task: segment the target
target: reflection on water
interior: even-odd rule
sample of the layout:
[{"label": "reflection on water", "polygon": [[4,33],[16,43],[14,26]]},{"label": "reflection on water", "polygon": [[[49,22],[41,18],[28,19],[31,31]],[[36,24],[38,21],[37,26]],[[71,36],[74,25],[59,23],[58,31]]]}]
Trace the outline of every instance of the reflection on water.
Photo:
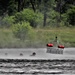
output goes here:
[{"label": "reflection on water", "polygon": [[7,60],[3,59],[0,59],[0,74],[3,75],[1,74],[6,75],[11,75],[9,74],[14,75],[27,75],[25,74],[30,75],[34,75],[32,74],[37,75],[41,75],[39,74],[44,75],[44,74],[47,75],[52,74],[50,75],[59,74],[57,75],[64,74],[72,74],[70,75],[75,74],[75,60],[26,60],[22,59],[24,60],[20,59],[5,59]]}]

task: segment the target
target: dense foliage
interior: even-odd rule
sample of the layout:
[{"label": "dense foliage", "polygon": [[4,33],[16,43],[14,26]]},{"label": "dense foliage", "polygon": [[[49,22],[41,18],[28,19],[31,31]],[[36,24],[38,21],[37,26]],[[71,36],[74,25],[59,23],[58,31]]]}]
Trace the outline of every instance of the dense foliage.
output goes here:
[{"label": "dense foliage", "polygon": [[[22,11],[15,14],[15,23],[28,22],[29,22],[32,27],[37,27],[38,23],[39,23],[42,18],[41,15],[43,14],[39,13],[36,13],[38,14],[34,13],[34,11],[30,9],[26,9]],[[39,18],[40,20],[38,20]]]},{"label": "dense foliage", "polygon": [[[43,42],[44,45],[46,43],[55,36],[55,33],[57,30],[52,34],[51,34],[47,32],[45,33],[43,29],[42,33],[40,29],[39,31],[38,28],[42,28],[40,27],[46,28],[50,27],[57,28],[55,27],[59,28],[58,27],[62,28],[64,25],[64,27],[71,26],[69,27],[75,26],[75,0],[0,0],[0,28],[6,28],[6,29],[8,28],[9,30],[12,29],[12,32],[10,33],[13,37],[10,40],[10,42],[8,42],[8,46],[10,43],[12,47],[14,42],[15,44],[15,42],[11,41],[14,36],[17,38],[15,39],[13,39],[17,41],[16,39],[20,39],[19,43],[20,42],[24,43],[22,44],[23,47],[25,42],[26,43],[27,42],[28,42],[28,47],[30,43],[30,45],[33,45],[34,42],[34,46],[35,45],[39,44],[40,46]],[[8,37],[3,39],[2,37],[4,44],[3,42],[4,45],[5,41],[4,43],[5,39],[7,43],[7,41],[9,36]],[[75,43],[75,41],[73,38],[71,41]],[[33,29],[34,27],[35,31],[34,33]],[[67,33],[64,35],[63,33],[64,38]],[[4,33],[7,34],[8,36],[8,33]],[[38,34],[39,36],[36,35]],[[52,38],[50,37],[53,36]],[[41,37],[40,39],[38,38]],[[27,39],[28,41],[26,41]],[[67,41],[66,39],[65,41]],[[37,31],[36,29],[37,28]],[[62,38],[62,35],[61,36]],[[24,41],[21,41],[22,40]],[[36,41],[38,42],[35,42]],[[16,44],[17,46],[17,43]],[[6,44],[5,45],[6,47]]]},{"label": "dense foliage", "polygon": [[[46,26],[51,25],[49,26],[55,25],[55,23],[56,21],[56,26],[60,26],[60,23],[62,26],[62,22],[65,26],[67,26],[66,23],[69,22],[67,23],[74,26],[75,24],[75,15],[74,17],[75,13],[74,10],[75,12],[75,0],[0,0],[0,15],[2,16],[1,18],[7,17],[5,16],[7,15],[12,16],[13,14],[13,17],[16,13],[16,16],[14,16],[18,19],[16,20],[20,20],[24,21],[25,18],[25,20],[30,22],[31,26],[35,27],[37,26],[35,25],[40,23],[39,22],[37,19],[37,23],[36,22],[35,20],[41,15],[39,15],[35,17],[35,14],[41,13],[43,19],[39,19],[41,20],[40,25],[41,27],[41,25]],[[53,13],[57,13],[58,11],[58,15],[56,15],[56,18],[53,18],[54,15],[50,14],[54,11],[56,11]],[[66,16],[67,20],[66,20],[64,16],[64,21],[62,15],[64,14],[68,15]],[[52,21],[55,21],[53,25],[53,22]],[[51,16],[53,17],[48,17]]]},{"label": "dense foliage", "polygon": [[29,23],[28,22],[24,22],[22,23],[20,25],[20,23],[13,25],[12,29],[13,27],[13,32],[15,36],[16,37],[22,40],[26,39],[26,37],[27,37],[29,32],[31,31],[31,27]]}]

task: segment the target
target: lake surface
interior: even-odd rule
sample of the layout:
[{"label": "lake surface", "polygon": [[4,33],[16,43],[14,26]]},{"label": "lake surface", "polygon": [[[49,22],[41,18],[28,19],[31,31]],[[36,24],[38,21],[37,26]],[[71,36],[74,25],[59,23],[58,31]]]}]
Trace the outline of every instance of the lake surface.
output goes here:
[{"label": "lake surface", "polygon": [[[26,48],[28,49],[0,49],[0,75],[75,75],[75,48],[66,48],[65,47],[64,52],[63,56],[62,54],[54,54],[46,53],[46,48],[30,48],[32,49]],[[36,52],[36,56],[32,56],[30,55],[34,52]]]}]

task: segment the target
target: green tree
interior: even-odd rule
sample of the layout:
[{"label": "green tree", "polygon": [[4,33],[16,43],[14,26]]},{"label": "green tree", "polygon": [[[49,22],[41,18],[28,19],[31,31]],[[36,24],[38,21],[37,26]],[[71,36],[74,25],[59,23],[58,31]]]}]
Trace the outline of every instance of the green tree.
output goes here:
[{"label": "green tree", "polygon": [[26,21],[24,22],[28,21],[32,27],[36,27],[37,25],[37,21],[39,17],[40,21],[42,18],[39,13],[34,13],[34,11],[30,9],[24,9],[23,11],[19,12],[16,14],[15,15],[15,23],[19,23],[18,22],[20,23]]},{"label": "green tree", "polygon": [[73,8],[68,9],[67,14],[67,20],[69,23],[70,24],[74,26],[75,24],[75,6],[71,7]]},{"label": "green tree", "polygon": [[27,36],[28,38],[28,33],[30,32],[32,28],[28,22],[22,22],[20,25],[20,23],[13,25],[12,30],[13,28],[13,33],[15,37],[20,39],[21,40],[25,40],[26,38]]},{"label": "green tree", "polygon": [[14,16],[7,16],[2,19],[2,24],[0,26],[3,27],[10,28],[14,23]]},{"label": "green tree", "polygon": [[18,4],[14,1],[16,0],[10,0],[8,4],[8,15],[13,15],[17,12],[17,8],[16,4]]},{"label": "green tree", "polygon": [[3,14],[7,13],[8,6],[9,0],[0,0],[0,15],[5,15]]},{"label": "green tree", "polygon": [[50,10],[50,9],[54,7],[54,1],[56,0],[41,0],[41,2],[40,9],[44,16],[43,23],[44,28],[46,26],[48,14],[47,14]]}]

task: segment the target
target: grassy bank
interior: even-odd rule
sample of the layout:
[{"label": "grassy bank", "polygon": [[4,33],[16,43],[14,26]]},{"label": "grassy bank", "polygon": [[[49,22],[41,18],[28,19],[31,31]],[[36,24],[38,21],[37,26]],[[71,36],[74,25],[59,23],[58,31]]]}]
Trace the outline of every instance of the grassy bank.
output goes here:
[{"label": "grassy bank", "polygon": [[34,32],[34,34],[30,34],[32,35],[31,38],[23,40],[22,41],[14,37],[13,32],[12,34],[12,30],[8,29],[0,29],[0,48],[18,48],[33,47],[46,47],[46,44],[53,41],[55,37],[55,36],[59,36],[58,37],[59,42],[67,47],[75,47],[75,27],[73,28],[49,28],[45,29],[47,28],[41,29],[34,29],[35,34]]}]

